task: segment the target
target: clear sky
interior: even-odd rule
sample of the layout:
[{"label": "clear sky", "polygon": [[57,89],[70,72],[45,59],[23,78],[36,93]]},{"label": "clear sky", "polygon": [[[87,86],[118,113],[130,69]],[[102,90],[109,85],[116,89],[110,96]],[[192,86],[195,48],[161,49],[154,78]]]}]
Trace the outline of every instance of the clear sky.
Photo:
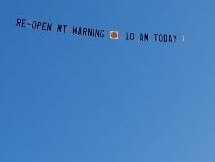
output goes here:
[{"label": "clear sky", "polygon": [[[215,46],[214,42],[215,34],[215,13],[213,0],[198,0],[194,1],[180,0],[132,0],[110,1],[94,0],[89,1],[55,0],[49,1],[39,0],[35,1],[23,0],[2,0],[0,8],[0,162],[7,162],[215,162]],[[185,42],[169,43],[141,42],[133,41],[101,39],[42,31],[16,27],[16,21],[19,17],[31,20],[49,21],[55,23],[62,23],[109,30],[115,29],[121,31],[175,33],[185,36]]]}]

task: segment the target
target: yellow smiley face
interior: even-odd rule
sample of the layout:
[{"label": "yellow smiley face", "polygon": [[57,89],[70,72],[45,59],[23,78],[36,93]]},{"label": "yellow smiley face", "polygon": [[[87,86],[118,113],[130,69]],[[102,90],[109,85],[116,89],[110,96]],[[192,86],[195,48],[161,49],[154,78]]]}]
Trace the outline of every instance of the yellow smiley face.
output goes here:
[{"label": "yellow smiley face", "polygon": [[118,31],[111,31],[110,34],[110,39],[118,39],[119,35]]}]

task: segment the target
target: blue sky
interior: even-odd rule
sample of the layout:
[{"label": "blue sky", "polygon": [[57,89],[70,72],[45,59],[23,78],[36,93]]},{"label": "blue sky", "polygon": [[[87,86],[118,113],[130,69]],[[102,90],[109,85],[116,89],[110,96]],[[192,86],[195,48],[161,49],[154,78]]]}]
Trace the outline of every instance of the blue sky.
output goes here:
[{"label": "blue sky", "polygon": [[[214,7],[214,2],[210,0],[200,1],[171,0],[157,1],[142,0],[124,1],[101,1],[97,0],[85,1],[70,1],[66,0],[58,1],[30,1],[24,0],[18,1],[3,1],[0,10],[0,145],[0,161],[9,162],[19,161],[24,162],[126,162],[214,162],[215,158],[215,83],[215,53],[214,38],[215,34]],[[55,23],[76,24],[83,26],[109,30],[116,29],[120,31],[139,32],[145,31],[167,33],[177,33],[185,36],[185,42],[169,43],[145,43],[83,37],[77,37],[67,34],[60,34],[15,27],[15,21],[20,17],[32,20],[49,21]]]}]

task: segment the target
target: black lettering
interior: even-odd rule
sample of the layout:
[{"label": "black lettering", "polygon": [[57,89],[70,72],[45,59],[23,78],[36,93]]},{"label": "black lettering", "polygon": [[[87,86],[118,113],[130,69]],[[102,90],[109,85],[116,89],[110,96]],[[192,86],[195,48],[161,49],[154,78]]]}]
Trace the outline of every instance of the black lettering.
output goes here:
[{"label": "black lettering", "polygon": [[79,26],[78,33],[76,34],[81,35],[82,35],[82,28],[80,27]]},{"label": "black lettering", "polygon": [[163,39],[162,34],[159,34],[159,41],[162,42],[163,42]]},{"label": "black lettering", "polygon": [[146,34],[141,33],[140,36],[140,41],[149,41],[149,36],[150,35]]},{"label": "black lettering", "polygon": [[34,21],[32,23],[32,29],[36,29],[36,25],[37,23],[38,22]]},{"label": "black lettering", "polygon": [[84,36],[88,36],[87,33],[87,28],[83,28],[83,34]]},{"label": "black lettering", "polygon": [[16,24],[16,26],[19,26],[20,28],[21,24],[21,19],[17,19]]},{"label": "black lettering", "polygon": [[38,21],[36,27],[36,29],[40,29],[38,28],[42,26],[42,23]]},{"label": "black lettering", "polygon": [[155,38],[155,41],[158,41],[158,34],[154,34]]},{"label": "black lettering", "polygon": [[52,30],[52,23],[47,23],[47,30],[50,31]]},{"label": "black lettering", "polygon": [[79,35],[85,36],[96,37],[102,38],[106,35],[104,35],[104,30],[95,29],[89,28],[75,27],[73,25],[73,34],[80,36]]},{"label": "black lettering", "polygon": [[17,19],[16,24],[16,26],[21,27],[26,27],[26,19]]},{"label": "black lettering", "polygon": [[76,34],[78,33],[78,31],[77,27],[74,27],[73,25],[73,32],[71,33]]},{"label": "black lettering", "polygon": [[57,28],[57,32],[61,32],[62,30],[62,25],[60,25],[58,24]]},{"label": "black lettering", "polygon": [[101,30],[100,35],[101,38],[105,37],[104,36],[104,30]]},{"label": "black lettering", "polygon": [[88,36],[93,36],[94,35],[93,30],[89,28],[88,31]]},{"label": "black lettering", "polygon": [[98,31],[96,28],[94,37],[99,37],[100,35],[99,29]]},{"label": "black lettering", "polygon": [[[58,24],[57,28],[57,32],[62,32],[62,27],[63,29],[63,31],[65,34],[67,25],[64,25]],[[73,28],[73,33],[74,31],[74,26]]]},{"label": "black lettering", "polygon": [[177,39],[176,35],[173,35],[174,39],[174,43],[175,41],[176,43]]},{"label": "black lettering", "polygon": [[165,33],[163,36],[163,41],[166,42],[168,41],[168,37]]},{"label": "black lettering", "polygon": [[134,33],[126,33],[126,40],[134,40],[135,36]]},{"label": "black lettering", "polygon": [[47,30],[47,23],[43,22],[42,25],[42,30]]},{"label": "black lettering", "polygon": [[169,35],[169,42],[173,42],[172,37],[172,35]]}]

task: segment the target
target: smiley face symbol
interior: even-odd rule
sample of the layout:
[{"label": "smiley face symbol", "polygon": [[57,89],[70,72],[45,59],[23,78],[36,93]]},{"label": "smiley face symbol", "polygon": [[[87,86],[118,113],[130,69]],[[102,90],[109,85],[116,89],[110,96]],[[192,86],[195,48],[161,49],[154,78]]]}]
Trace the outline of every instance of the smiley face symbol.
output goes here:
[{"label": "smiley face symbol", "polygon": [[110,31],[110,39],[116,39],[114,40],[119,39],[119,32],[117,31]]}]

